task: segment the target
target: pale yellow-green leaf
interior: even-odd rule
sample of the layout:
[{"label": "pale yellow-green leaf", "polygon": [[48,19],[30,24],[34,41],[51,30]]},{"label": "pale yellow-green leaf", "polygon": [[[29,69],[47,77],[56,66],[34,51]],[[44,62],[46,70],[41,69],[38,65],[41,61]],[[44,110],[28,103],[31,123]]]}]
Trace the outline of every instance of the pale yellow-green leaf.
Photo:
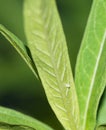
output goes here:
[{"label": "pale yellow-green leaf", "polygon": [[78,128],[79,116],[79,111],[77,98],[71,69],[69,59],[67,47],[66,42],[63,31],[58,13],[55,2],[55,0],[24,0],[24,11],[25,31],[28,43],[28,47],[29,47],[34,61],[38,70],[38,72],[45,90],[48,100],[51,106],[57,117],[62,124],[64,126],[65,130],[77,130]]}]

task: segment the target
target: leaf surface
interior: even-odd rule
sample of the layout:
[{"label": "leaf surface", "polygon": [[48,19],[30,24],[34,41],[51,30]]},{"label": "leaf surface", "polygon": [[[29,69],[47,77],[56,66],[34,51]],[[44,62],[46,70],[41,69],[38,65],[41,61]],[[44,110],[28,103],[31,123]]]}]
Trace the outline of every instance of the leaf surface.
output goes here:
[{"label": "leaf surface", "polygon": [[106,128],[106,89],[105,87],[105,91],[101,100],[100,107],[98,111],[97,124],[98,129],[96,130],[104,128],[105,130]]},{"label": "leaf surface", "polygon": [[0,107],[0,130],[53,130],[53,129],[44,124],[37,120],[25,115],[20,113],[13,110],[2,107]]},{"label": "leaf surface", "polygon": [[27,51],[26,46],[21,42],[23,41],[21,41],[12,33],[8,30],[2,25],[0,23],[0,32],[12,45],[18,52],[22,57],[31,69],[37,78],[38,78],[38,77],[37,73],[36,68],[32,60]]},{"label": "leaf surface", "polygon": [[27,126],[16,125],[12,125],[5,123],[1,123],[0,121],[0,130],[36,130]]},{"label": "leaf surface", "polygon": [[97,130],[106,130],[106,126],[101,126],[96,129]]},{"label": "leaf surface", "polygon": [[62,124],[66,130],[75,130],[78,128],[78,124],[79,112],[77,98],[71,69],[69,59],[68,52],[66,44],[66,42],[61,24],[56,7],[55,1],[53,0],[25,0],[24,2],[24,6],[25,26],[25,31],[28,42],[28,46],[30,49],[32,56],[37,68],[49,102],[57,117]]},{"label": "leaf surface", "polygon": [[85,33],[80,50],[77,61],[76,70],[76,74],[75,79],[79,103],[80,109],[80,116],[81,120],[80,122],[81,130],[94,130],[96,123],[96,117],[98,105],[102,94],[105,88],[106,82],[106,14],[105,16],[106,10],[106,1],[104,0],[94,0],[90,15],[86,29]]}]

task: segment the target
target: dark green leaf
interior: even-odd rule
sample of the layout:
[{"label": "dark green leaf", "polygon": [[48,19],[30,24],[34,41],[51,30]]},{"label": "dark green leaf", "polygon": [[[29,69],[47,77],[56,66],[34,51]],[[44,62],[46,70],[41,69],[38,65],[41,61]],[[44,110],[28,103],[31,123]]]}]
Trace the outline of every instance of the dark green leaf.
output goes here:
[{"label": "dark green leaf", "polygon": [[103,96],[101,100],[100,107],[98,111],[97,123],[97,127],[100,127],[97,129],[102,128],[104,127],[106,130],[106,88]]},{"label": "dark green leaf", "polygon": [[28,54],[27,50],[25,46],[14,34],[7,30],[4,26],[0,24],[0,31],[5,37],[12,45],[18,52],[22,57],[31,69],[37,78],[38,78],[37,71],[35,66],[31,58]]}]

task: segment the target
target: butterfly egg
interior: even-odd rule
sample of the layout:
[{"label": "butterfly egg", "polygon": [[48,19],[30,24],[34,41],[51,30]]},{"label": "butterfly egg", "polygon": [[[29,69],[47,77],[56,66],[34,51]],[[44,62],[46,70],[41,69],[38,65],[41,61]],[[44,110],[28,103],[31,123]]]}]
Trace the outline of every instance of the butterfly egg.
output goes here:
[{"label": "butterfly egg", "polygon": [[68,83],[65,84],[66,88],[70,88],[70,84]]},{"label": "butterfly egg", "polygon": [[68,83],[65,84],[66,90],[66,96],[67,96],[70,88],[70,84]]}]

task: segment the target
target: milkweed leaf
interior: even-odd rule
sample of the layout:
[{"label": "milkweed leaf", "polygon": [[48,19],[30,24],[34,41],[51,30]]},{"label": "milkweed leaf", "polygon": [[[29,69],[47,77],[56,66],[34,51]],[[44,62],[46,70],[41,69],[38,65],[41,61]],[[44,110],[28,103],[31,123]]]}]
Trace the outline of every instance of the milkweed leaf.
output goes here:
[{"label": "milkweed leaf", "polygon": [[104,0],[94,0],[87,26],[80,50],[79,55],[77,60],[76,71],[76,75],[75,77],[76,81],[76,86],[78,97],[80,109],[80,114],[81,120],[80,122],[81,130],[94,130],[96,123],[96,118],[98,106],[101,96],[102,95],[105,88],[106,82],[106,15],[104,14],[106,11],[106,1]]},{"label": "milkweed leaf", "polygon": [[2,25],[0,23],[0,32],[12,45],[18,52],[22,57],[31,69],[37,78],[38,78],[37,71],[35,66],[31,58],[28,54],[26,47],[22,42],[23,41],[21,41],[12,33],[8,30]]},{"label": "milkweed leaf", "polygon": [[0,130],[53,130],[53,129],[39,121],[23,114],[14,110],[8,109],[9,108],[0,107]]},{"label": "milkweed leaf", "polygon": [[95,130],[106,130],[106,126],[101,126],[97,127],[97,129]]},{"label": "milkweed leaf", "polygon": [[106,89],[105,87],[105,91],[101,100],[100,106],[98,111],[97,122],[97,130],[105,128],[103,129],[106,129]]},{"label": "milkweed leaf", "polygon": [[57,117],[62,124],[66,130],[75,130],[78,128],[79,112],[78,104],[77,99],[76,92],[73,79],[72,73],[69,60],[68,52],[66,44],[66,42],[61,24],[56,7],[55,1],[53,0],[25,0],[24,3],[24,12],[25,20],[24,18],[25,24],[25,31],[28,43],[28,46],[30,50],[34,61],[38,70],[38,72],[45,90],[48,100]]},{"label": "milkweed leaf", "polygon": [[0,130],[36,130],[27,126],[16,125],[12,125],[5,123],[1,123],[0,121]]}]

